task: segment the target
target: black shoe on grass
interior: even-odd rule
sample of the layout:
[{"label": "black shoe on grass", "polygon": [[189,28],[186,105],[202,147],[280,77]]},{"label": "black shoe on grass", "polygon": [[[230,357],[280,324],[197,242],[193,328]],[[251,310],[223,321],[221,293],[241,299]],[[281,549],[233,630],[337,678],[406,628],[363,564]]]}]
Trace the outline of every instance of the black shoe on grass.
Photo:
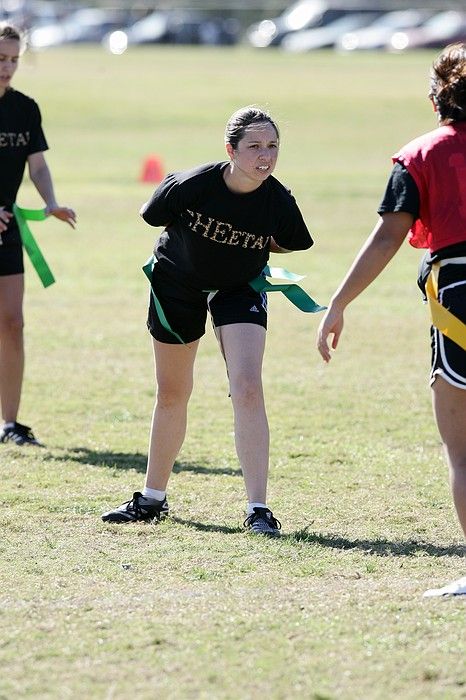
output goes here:
[{"label": "black shoe on grass", "polygon": [[140,521],[151,521],[155,520],[159,521],[163,518],[167,517],[169,512],[169,506],[166,498],[162,501],[157,501],[153,500],[149,502],[140,492],[135,492],[131,500],[127,501],[117,508],[111,511],[104,513],[101,517],[104,522],[119,523],[124,523]]},{"label": "black shoe on grass", "polygon": [[35,437],[30,427],[16,422],[11,426],[7,427],[3,426],[0,430],[0,443],[13,442],[18,445],[30,445],[42,447],[44,446]]},{"label": "black shoe on grass", "polygon": [[271,537],[279,537],[280,535],[281,523],[274,517],[272,512],[267,508],[255,507],[253,513],[246,518],[243,525],[253,534],[265,535]]}]

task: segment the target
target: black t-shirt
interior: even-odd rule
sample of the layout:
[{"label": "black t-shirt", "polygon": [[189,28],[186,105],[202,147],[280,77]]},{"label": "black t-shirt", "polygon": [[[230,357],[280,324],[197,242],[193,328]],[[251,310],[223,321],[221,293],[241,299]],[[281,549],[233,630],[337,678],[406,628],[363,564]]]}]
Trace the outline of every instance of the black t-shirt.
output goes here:
[{"label": "black t-shirt", "polygon": [[157,242],[154,251],[160,264],[167,272],[197,289],[226,289],[244,285],[259,275],[266,264],[269,256],[270,237],[272,236],[278,245],[289,250],[303,250],[312,246],[313,242],[294,197],[278,180],[271,176],[252,192],[244,194],[233,193],[228,188],[222,176],[228,162],[218,162],[200,166],[188,171],[169,174],[155,191],[143,214],[144,221],[154,226],[166,226]]},{"label": "black t-shirt", "polygon": [[[400,163],[396,162],[393,167],[382,201],[378,209],[379,214],[394,212],[406,212],[411,214],[416,220],[419,216],[420,200],[418,188],[413,178],[405,167]],[[466,242],[460,242],[438,250],[433,254],[426,255],[426,259],[430,262],[435,262],[441,259],[466,255]]]},{"label": "black t-shirt", "polygon": [[11,211],[11,206],[16,200],[17,193],[21,184],[27,159],[29,155],[47,150],[48,146],[41,125],[41,116],[39,108],[36,102],[22,93],[9,88],[0,99],[0,206],[4,206]]},{"label": "black t-shirt", "polygon": [[416,184],[413,178],[405,167],[398,162],[394,164],[381,204],[378,209],[379,214],[394,212],[406,212],[412,215],[416,220],[419,216],[419,192]]}]

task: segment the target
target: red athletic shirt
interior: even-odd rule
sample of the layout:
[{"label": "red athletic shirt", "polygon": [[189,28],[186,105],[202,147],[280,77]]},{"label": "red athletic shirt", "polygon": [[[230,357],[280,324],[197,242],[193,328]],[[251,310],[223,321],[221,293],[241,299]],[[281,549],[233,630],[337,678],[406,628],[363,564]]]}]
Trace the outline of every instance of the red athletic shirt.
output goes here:
[{"label": "red athletic shirt", "polygon": [[466,240],[466,122],[462,121],[438,128],[411,141],[392,157],[393,162],[398,162],[404,165],[415,181],[419,191],[420,199],[419,217],[412,226],[408,240],[415,248],[429,248],[431,253],[450,245]]}]

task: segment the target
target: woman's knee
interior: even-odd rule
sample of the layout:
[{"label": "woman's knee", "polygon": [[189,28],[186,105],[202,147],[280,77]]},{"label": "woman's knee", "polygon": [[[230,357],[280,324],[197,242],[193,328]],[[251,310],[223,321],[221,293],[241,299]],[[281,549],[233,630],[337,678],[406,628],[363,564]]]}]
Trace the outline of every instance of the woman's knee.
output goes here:
[{"label": "woman's knee", "polygon": [[230,383],[230,390],[233,401],[245,406],[257,406],[263,403],[263,391],[261,378],[244,374],[233,379]]},{"label": "woman's knee", "polygon": [[167,407],[184,404],[188,402],[192,392],[193,386],[193,382],[183,382],[183,383],[168,381],[159,381],[157,387],[157,404],[162,407]]},{"label": "woman's knee", "polygon": [[456,476],[461,477],[466,477],[466,448],[458,449],[458,447],[452,448],[445,444],[445,450],[447,457],[448,462],[450,469]]},{"label": "woman's knee", "polygon": [[0,315],[0,337],[21,338],[23,333],[24,323],[23,313],[20,312],[16,313],[6,313]]}]

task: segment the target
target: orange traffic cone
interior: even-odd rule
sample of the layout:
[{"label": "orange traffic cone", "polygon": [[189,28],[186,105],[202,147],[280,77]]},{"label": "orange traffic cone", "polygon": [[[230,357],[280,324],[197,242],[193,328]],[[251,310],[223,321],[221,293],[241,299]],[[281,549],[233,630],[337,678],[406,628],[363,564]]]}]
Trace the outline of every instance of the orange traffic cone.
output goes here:
[{"label": "orange traffic cone", "polygon": [[144,160],[142,169],[140,177],[140,182],[153,183],[159,183],[163,180],[164,176],[163,168],[161,160],[158,156],[154,155],[150,155]]}]

